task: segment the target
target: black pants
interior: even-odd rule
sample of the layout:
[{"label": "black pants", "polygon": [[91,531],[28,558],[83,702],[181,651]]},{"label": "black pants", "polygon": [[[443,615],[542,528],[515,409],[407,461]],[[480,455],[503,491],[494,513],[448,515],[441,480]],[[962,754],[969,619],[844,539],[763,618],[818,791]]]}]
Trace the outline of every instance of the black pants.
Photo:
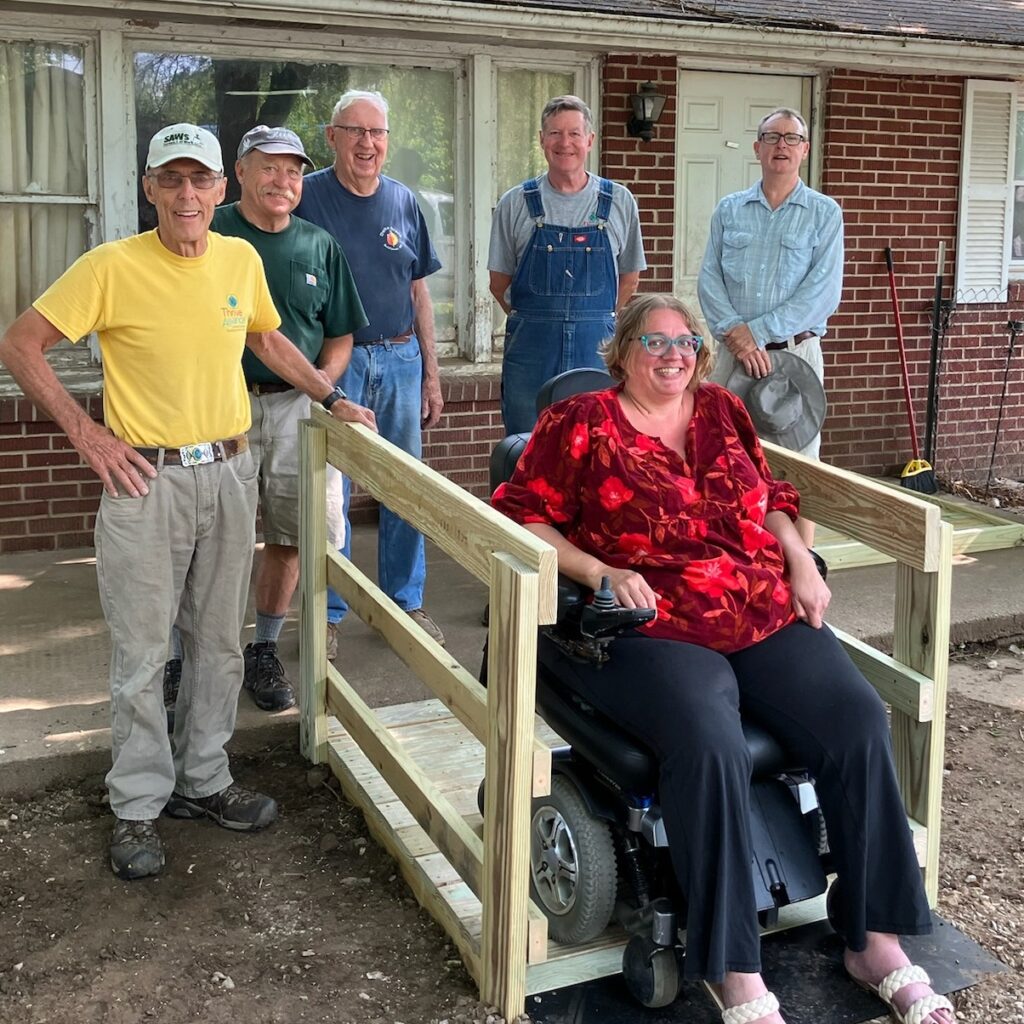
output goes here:
[{"label": "black pants", "polygon": [[760,972],[760,945],[752,878],[748,808],[751,763],[740,725],[740,712],[769,731],[814,776],[844,897],[843,915],[850,949],[864,950],[867,930],[903,934],[923,934],[930,930],[930,913],[896,778],[886,711],[874,688],[863,678],[831,631],[796,623],[744,651],[726,656],[695,645],[634,635],[619,638],[610,646],[611,661],[600,669],[568,659],[548,639],[542,639],[540,654],[545,666],[649,746],[660,764],[659,793],[675,871],[687,901],[686,977],[720,981],[726,971]]}]

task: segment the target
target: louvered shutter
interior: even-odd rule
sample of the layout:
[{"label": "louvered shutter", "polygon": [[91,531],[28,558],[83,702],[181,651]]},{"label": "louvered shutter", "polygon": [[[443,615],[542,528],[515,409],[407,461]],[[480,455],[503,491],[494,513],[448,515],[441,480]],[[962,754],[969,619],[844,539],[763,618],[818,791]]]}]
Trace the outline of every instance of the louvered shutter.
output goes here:
[{"label": "louvered shutter", "polygon": [[1013,167],[1018,87],[1016,83],[970,80],[966,83],[956,275],[956,302],[961,303],[1005,302],[1007,298],[1008,270],[1012,219]]}]

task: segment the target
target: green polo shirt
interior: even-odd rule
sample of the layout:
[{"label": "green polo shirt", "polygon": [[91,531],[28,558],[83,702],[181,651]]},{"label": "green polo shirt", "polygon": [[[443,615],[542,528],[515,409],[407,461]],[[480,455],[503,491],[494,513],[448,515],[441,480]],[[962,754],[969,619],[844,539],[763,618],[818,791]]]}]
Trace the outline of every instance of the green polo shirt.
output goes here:
[{"label": "green polo shirt", "polygon": [[[215,210],[211,228],[218,233],[245,239],[255,247],[262,260],[271,295],[282,319],[280,330],[314,365],[319,358],[324,339],[351,334],[368,322],[345,256],[335,239],[321,228],[292,215],[288,228],[278,232],[267,232],[248,222],[234,203]],[[243,354],[243,369],[247,383],[277,383],[283,381],[246,348]]]}]

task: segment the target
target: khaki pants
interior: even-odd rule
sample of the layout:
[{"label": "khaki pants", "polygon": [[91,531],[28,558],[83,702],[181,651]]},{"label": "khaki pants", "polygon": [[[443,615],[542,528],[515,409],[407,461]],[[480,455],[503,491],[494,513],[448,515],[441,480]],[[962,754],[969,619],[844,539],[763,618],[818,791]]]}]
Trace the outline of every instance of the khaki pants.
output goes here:
[{"label": "khaki pants", "polygon": [[[220,791],[232,782],[224,747],[233,732],[243,666],[239,644],[252,561],[257,493],[256,464],[248,449],[232,459],[193,467],[165,466],[149,484],[149,495],[140,498],[102,496],[95,532],[99,593],[112,641],[110,672],[113,765],[107,776],[111,807],[118,819],[156,819],[173,791],[197,798]],[[176,620],[182,636],[183,668],[172,742],[167,734],[161,682],[172,628]]]}]

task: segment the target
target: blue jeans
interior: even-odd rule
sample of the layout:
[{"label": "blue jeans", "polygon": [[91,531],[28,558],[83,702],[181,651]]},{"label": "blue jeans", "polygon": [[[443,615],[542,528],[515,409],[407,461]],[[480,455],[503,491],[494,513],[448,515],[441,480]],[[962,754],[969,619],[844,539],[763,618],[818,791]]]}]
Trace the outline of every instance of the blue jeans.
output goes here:
[{"label": "blue jeans", "polygon": [[[397,344],[390,341],[354,346],[350,364],[339,382],[351,400],[374,410],[380,435],[416,458],[421,458],[422,361],[417,338],[413,335],[408,341]],[[424,541],[421,534],[386,507],[380,506],[378,539],[378,584],[403,609],[409,611],[422,607],[426,570]],[[342,487],[346,532],[341,554],[349,558],[351,547],[349,516],[351,483],[346,476]],[[328,622],[336,623],[347,613],[347,605],[337,592],[328,589]]]},{"label": "blue jeans", "polygon": [[575,320],[558,317],[545,318],[535,315],[523,318],[514,311],[507,319],[505,350],[502,369],[501,402],[503,423],[507,434],[531,431],[537,419],[536,401],[539,390],[547,380],[566,370],[578,367],[606,368],[598,352],[599,344],[615,332],[614,315],[588,315]]}]

